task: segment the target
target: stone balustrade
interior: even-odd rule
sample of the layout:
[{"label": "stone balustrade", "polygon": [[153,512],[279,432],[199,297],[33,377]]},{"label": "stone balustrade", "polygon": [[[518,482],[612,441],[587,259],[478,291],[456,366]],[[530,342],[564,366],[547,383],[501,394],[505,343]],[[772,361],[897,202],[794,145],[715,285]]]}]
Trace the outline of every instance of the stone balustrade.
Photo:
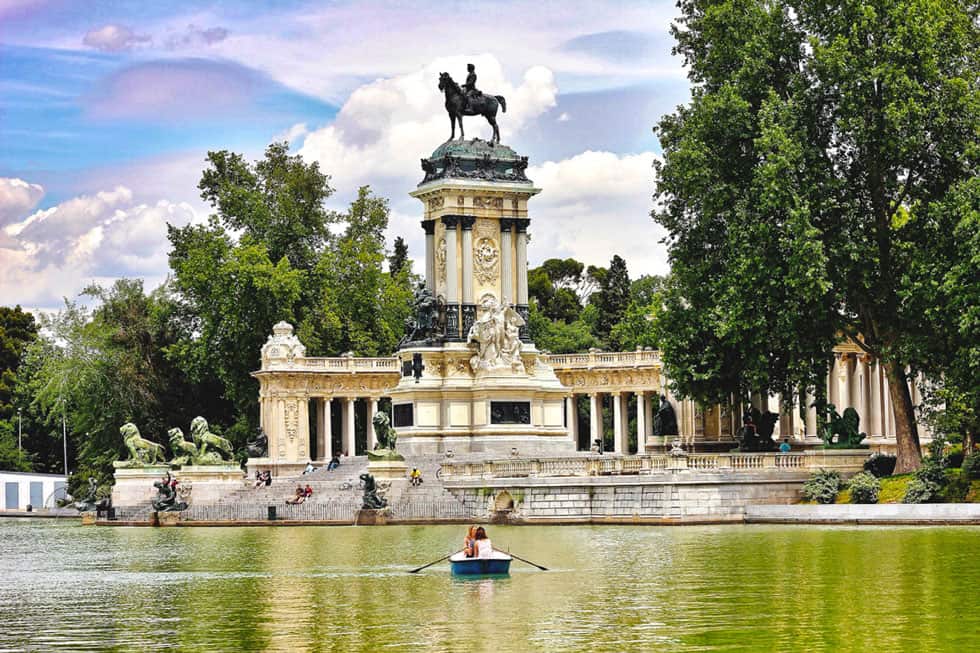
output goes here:
[{"label": "stone balustrade", "polygon": [[616,369],[635,367],[661,367],[662,363],[659,351],[651,350],[637,350],[639,351],[609,352],[592,351],[587,353],[573,354],[549,354],[545,356],[546,362],[557,370],[609,368]]},{"label": "stone balustrade", "polygon": [[562,477],[614,475],[631,475],[676,472],[683,470],[754,473],[768,471],[791,471],[807,473],[821,469],[835,469],[845,474],[851,474],[861,471],[864,462],[869,454],[868,450],[818,450],[801,453],[764,453],[748,454],[734,453],[675,456],[664,454],[643,454],[627,456],[604,456],[494,460],[482,462],[451,462],[442,464],[441,476],[444,481],[488,480],[531,477]]}]

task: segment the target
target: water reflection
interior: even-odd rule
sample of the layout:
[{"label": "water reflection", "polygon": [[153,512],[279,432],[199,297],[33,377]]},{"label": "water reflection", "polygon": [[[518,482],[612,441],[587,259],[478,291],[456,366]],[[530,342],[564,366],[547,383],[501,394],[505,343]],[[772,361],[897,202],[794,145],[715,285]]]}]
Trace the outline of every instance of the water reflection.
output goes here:
[{"label": "water reflection", "polygon": [[152,642],[155,647],[225,650],[377,650],[382,647],[444,650],[553,651],[862,650],[967,650],[980,626],[980,614],[956,607],[971,605],[980,579],[980,566],[970,554],[980,542],[979,528],[687,527],[493,527],[494,543],[553,569],[543,573],[515,559],[509,578],[452,578],[446,562],[413,575],[405,571],[455,550],[462,529],[449,526],[148,529],[81,527],[65,522],[0,520],[0,649],[139,649]]}]

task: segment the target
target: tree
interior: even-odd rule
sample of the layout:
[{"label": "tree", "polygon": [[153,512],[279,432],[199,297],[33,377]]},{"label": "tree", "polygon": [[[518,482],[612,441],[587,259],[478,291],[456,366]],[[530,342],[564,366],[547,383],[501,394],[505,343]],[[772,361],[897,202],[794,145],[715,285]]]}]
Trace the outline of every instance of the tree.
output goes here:
[{"label": "tree", "polygon": [[408,248],[403,238],[399,236],[395,238],[393,245],[393,251],[389,259],[389,271],[392,276],[397,276],[403,269],[410,268],[410,262],[408,259]]},{"label": "tree", "polygon": [[639,348],[657,348],[659,343],[654,319],[661,309],[663,289],[665,281],[664,277],[643,275],[630,284],[630,300],[621,320],[612,327],[610,334],[611,347],[621,350],[633,350]]},{"label": "tree", "polygon": [[34,317],[31,313],[23,311],[19,305],[12,308],[0,306],[0,420],[7,419],[16,414],[16,408],[11,402],[16,375],[26,348],[37,336],[37,328]]},{"label": "tree", "polygon": [[395,350],[404,330],[405,322],[411,311],[412,295],[409,271],[404,265],[397,274],[383,273],[384,249],[383,234],[388,222],[389,209],[387,200],[373,195],[368,186],[359,189],[358,196],[343,218],[347,227],[342,237],[324,253],[318,264],[316,273],[321,289],[310,323],[305,324],[299,335],[335,355],[347,351],[366,356],[388,355]]},{"label": "tree", "polygon": [[333,192],[328,177],[320,172],[318,163],[307,164],[299,155],[288,155],[288,143],[282,142],[268,145],[263,159],[250,164],[239,154],[226,151],[209,152],[207,156],[209,167],[204,170],[198,187],[202,198],[216,210],[215,216],[226,229],[242,232],[243,240],[265,244],[270,261],[277,262],[285,256],[293,268],[310,269],[330,237],[329,226],[337,218],[323,206]]},{"label": "tree", "polygon": [[595,268],[590,268],[590,275],[598,280],[599,289],[589,298],[590,303],[598,309],[598,316],[594,331],[595,337],[605,344],[615,346],[609,339],[614,326],[623,319],[630,301],[630,282],[625,260],[618,255],[614,255],[607,270],[602,270]]},{"label": "tree", "polygon": [[777,390],[787,395],[802,387],[818,388],[826,369],[826,353],[837,338],[848,337],[881,361],[889,380],[898,441],[898,472],[917,468],[921,455],[905,370],[917,368],[914,343],[920,318],[902,298],[916,292],[905,272],[924,254],[922,224],[956,184],[977,175],[976,127],[980,111],[977,78],[978,31],[967,2],[932,0],[848,0],[829,5],[818,0],[681,0],[681,21],[671,29],[692,81],[692,101],[661,120],[658,129],[665,156],[657,166],[657,196],[662,206],[653,217],[667,229],[672,275],[659,321],[665,361],[679,392],[703,400],[746,388]]}]

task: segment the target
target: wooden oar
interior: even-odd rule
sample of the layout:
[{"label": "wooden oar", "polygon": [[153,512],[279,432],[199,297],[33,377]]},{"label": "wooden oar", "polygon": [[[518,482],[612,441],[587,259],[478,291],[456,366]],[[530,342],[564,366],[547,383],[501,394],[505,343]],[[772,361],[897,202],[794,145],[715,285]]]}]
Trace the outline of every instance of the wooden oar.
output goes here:
[{"label": "wooden oar", "polygon": [[510,552],[505,552],[495,549],[499,552],[504,553],[509,556],[533,566],[543,571],[548,571],[548,568],[537,564],[526,559],[520,557]]},{"label": "wooden oar", "polygon": [[428,567],[438,563],[447,559],[459,552],[457,551],[427,564],[412,570],[408,572],[413,574],[418,572]]}]

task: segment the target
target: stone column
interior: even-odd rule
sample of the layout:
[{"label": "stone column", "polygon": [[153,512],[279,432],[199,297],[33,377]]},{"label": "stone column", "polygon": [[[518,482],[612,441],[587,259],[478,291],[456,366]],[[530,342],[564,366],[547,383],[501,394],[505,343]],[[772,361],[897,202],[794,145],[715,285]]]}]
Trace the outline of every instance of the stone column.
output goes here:
[{"label": "stone column", "polygon": [[847,358],[845,370],[847,371],[846,379],[847,399],[847,407],[852,407],[860,413],[861,408],[860,403],[860,394],[859,363],[856,355],[850,353]]},{"label": "stone column", "polygon": [[367,422],[366,430],[367,432],[367,447],[369,451],[374,449],[377,443],[376,435],[373,426],[373,421],[378,409],[378,403],[379,399],[376,397],[370,397],[368,401]]},{"label": "stone column", "polygon": [[843,363],[840,359],[840,355],[834,354],[828,376],[828,390],[827,395],[829,403],[833,404],[838,412],[842,411],[840,392],[839,373]]},{"label": "stone column", "polygon": [[516,230],[516,290],[515,309],[524,320],[525,324],[520,329],[520,339],[526,342],[530,341],[529,325],[528,287],[527,244],[527,230],[530,219],[514,219]]},{"label": "stone column", "polygon": [[636,401],[636,406],[637,424],[636,428],[637,442],[637,453],[642,453],[645,447],[646,433],[647,429],[646,424],[646,407],[647,403],[646,398],[646,392],[640,391],[635,393]]},{"label": "stone column", "polygon": [[462,275],[461,334],[465,338],[474,322],[476,315],[474,292],[473,246],[472,238],[473,234],[473,228],[476,218],[472,216],[460,216],[461,237]]},{"label": "stone column", "polygon": [[596,440],[602,440],[602,410],[601,397],[600,393],[589,393],[590,403],[590,448]]},{"label": "stone column", "polygon": [[331,397],[325,397],[322,401],[322,418],[324,427],[323,432],[324,447],[322,453],[321,459],[328,462],[332,456],[332,424],[331,401]]},{"label": "stone column", "polygon": [[806,403],[805,410],[805,437],[817,437],[817,414],[816,409],[813,405],[815,401],[815,397],[813,393],[807,392],[805,398]]},{"label": "stone column", "polygon": [[517,278],[516,305],[528,305],[527,259],[527,230],[530,220],[528,219],[519,219],[514,221],[517,229],[516,240],[516,274]]},{"label": "stone column", "polygon": [[654,422],[653,409],[653,401],[648,397],[644,404],[645,414],[645,423],[644,440],[653,437],[653,426]]},{"label": "stone column", "polygon": [[513,303],[515,298],[513,288],[512,247],[512,241],[511,232],[514,219],[500,219],[501,238],[500,236],[501,259],[501,303]]},{"label": "stone column", "polygon": [[425,232],[425,275],[426,287],[435,295],[435,259],[434,242],[435,220],[424,220],[420,223]]},{"label": "stone column", "polygon": [[621,454],[629,453],[625,445],[626,435],[623,422],[623,394],[618,392],[612,393],[613,413],[614,443],[614,453]]},{"label": "stone column", "polygon": [[578,427],[576,395],[573,394],[566,398],[566,419],[569,437],[574,446],[574,450],[578,450]]},{"label": "stone column", "polygon": [[459,216],[453,215],[442,216],[442,221],[445,226],[447,251],[446,264],[446,339],[452,341],[457,341],[461,340],[460,333],[459,279],[460,273],[457,252],[457,225],[459,221]]},{"label": "stone column", "polygon": [[345,399],[344,416],[344,449],[350,457],[356,455],[355,424],[355,407],[356,397],[350,397]]}]

